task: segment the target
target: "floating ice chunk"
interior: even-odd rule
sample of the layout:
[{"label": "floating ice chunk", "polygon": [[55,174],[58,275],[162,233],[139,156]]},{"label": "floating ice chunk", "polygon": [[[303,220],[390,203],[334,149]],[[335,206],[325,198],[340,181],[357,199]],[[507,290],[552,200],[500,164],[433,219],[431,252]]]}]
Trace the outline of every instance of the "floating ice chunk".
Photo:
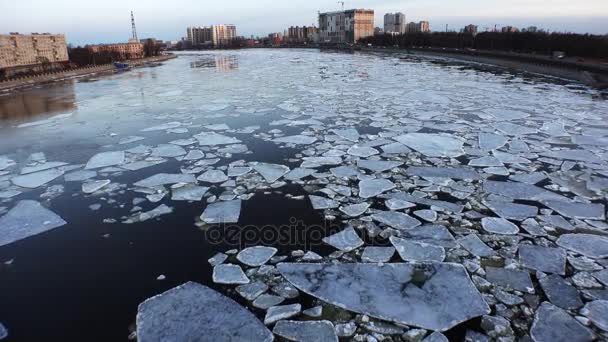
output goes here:
[{"label": "floating ice chunk", "polygon": [[315,168],[328,165],[338,165],[342,163],[342,158],[340,157],[302,157],[303,161],[300,167],[305,168]]},{"label": "floating ice chunk", "polygon": [[181,146],[189,146],[194,144],[197,143],[197,140],[193,138],[189,138],[185,139],[181,139],[170,141],[169,144]]},{"label": "floating ice chunk", "polygon": [[434,261],[437,262],[442,262],[445,258],[445,251],[442,247],[421,242],[407,240],[392,236],[390,240],[403,261],[431,262]]},{"label": "floating ice chunk", "polygon": [[159,131],[164,130],[175,128],[182,126],[183,125],[179,122],[170,122],[168,123],[151,127],[144,129],[140,130],[143,132]]},{"label": "floating ice chunk", "polygon": [[332,132],[342,138],[353,142],[357,142],[360,138],[360,134],[357,130],[353,128],[348,128],[350,129],[333,129]]},{"label": "floating ice chunk", "polygon": [[184,161],[197,160],[201,159],[205,157],[205,155],[202,151],[198,150],[190,150],[183,159]]},{"label": "floating ice chunk", "polygon": [[251,283],[237,286],[235,290],[244,298],[250,301],[252,301],[268,290],[268,285],[259,281]]},{"label": "floating ice chunk", "polygon": [[571,316],[565,311],[547,302],[543,302],[540,306],[536,313],[530,332],[531,339],[536,342],[570,342],[574,341],[583,342],[589,342],[594,340],[595,338],[591,331],[584,326]]},{"label": "floating ice chunk", "polygon": [[411,152],[411,150],[406,146],[400,143],[395,142],[390,144],[384,145],[380,147],[384,153],[389,154],[406,154]]},{"label": "floating ice chunk", "polygon": [[94,180],[96,181],[87,182],[83,184],[82,185],[82,189],[83,193],[87,194],[91,194],[94,193],[99,190],[111,183],[111,181],[109,180]]},{"label": "floating ice chunk", "polygon": [[85,167],[86,170],[101,168],[123,164],[125,161],[125,151],[113,151],[111,152],[102,152],[95,155],[89,160]]},{"label": "floating ice chunk", "polygon": [[563,160],[569,160],[586,162],[601,163],[604,161],[595,154],[587,150],[576,149],[578,150],[562,149],[564,150],[552,151],[545,152],[539,153],[543,156],[556,159]]},{"label": "floating ice chunk", "polygon": [[535,128],[528,127],[506,122],[494,123],[493,127],[507,135],[514,136],[524,135],[531,134],[535,134],[539,131]]},{"label": "floating ice chunk", "polygon": [[143,222],[152,219],[159,217],[163,215],[171,214],[173,212],[173,208],[169,207],[164,204],[161,204],[161,205],[150,211],[139,214],[139,221]]},{"label": "floating ice chunk", "polygon": [[138,136],[129,136],[121,139],[119,142],[120,145],[128,144],[140,141],[145,139],[144,137]]},{"label": "floating ice chunk", "polygon": [[560,195],[536,186],[523,183],[512,182],[484,181],[483,190],[488,193],[492,193],[513,199],[537,201],[550,200],[565,201],[566,203],[569,199]]},{"label": "floating ice chunk", "polygon": [[272,183],[283,177],[286,173],[290,171],[289,167],[283,165],[264,163],[251,163],[252,167],[261,175],[263,176],[268,183]]},{"label": "floating ice chunk", "polygon": [[42,171],[54,168],[58,168],[69,164],[62,162],[45,162],[47,163],[40,164],[33,166],[27,166],[21,169],[21,175]]},{"label": "floating ice chunk", "polygon": [[520,291],[531,293],[534,293],[534,287],[528,272],[518,270],[501,268],[490,267],[486,267],[486,280],[497,285]]},{"label": "floating ice chunk", "polygon": [[361,173],[358,170],[350,166],[340,166],[335,168],[331,168],[330,171],[334,176],[339,177],[352,177],[357,176]]},{"label": "floating ice chunk", "polygon": [[405,171],[409,174],[425,178],[448,178],[460,180],[476,180],[480,178],[480,176],[474,169],[461,167],[462,168],[438,167],[410,167]]},{"label": "floating ice chunk", "polygon": [[519,245],[519,258],[521,265],[528,268],[546,273],[550,273],[562,275],[565,275],[566,259],[566,252],[560,248],[550,248],[541,246],[523,245]]},{"label": "floating ice chunk", "polygon": [[46,184],[63,175],[64,173],[63,171],[56,169],[47,170],[14,177],[11,180],[14,184],[20,187],[34,189]]},{"label": "floating ice chunk", "polygon": [[181,187],[172,190],[172,201],[201,201],[203,196],[206,194],[209,189],[208,187],[205,187],[193,185],[189,185]]},{"label": "floating ice chunk", "polygon": [[502,218],[487,217],[482,219],[482,226],[484,230],[490,233],[496,234],[507,235],[516,235],[519,231],[519,227],[507,220]]},{"label": "floating ice chunk", "polygon": [[336,208],[338,207],[338,203],[336,201],[323,197],[311,195],[308,195],[309,198],[313,208],[317,210],[325,209]]},{"label": "floating ice chunk", "polygon": [[581,219],[604,220],[606,210],[603,204],[597,203],[588,203],[568,202],[551,200],[547,200],[542,202],[544,204],[548,207],[554,210],[565,217]]},{"label": "floating ice chunk", "polygon": [[392,211],[381,211],[370,216],[374,220],[387,225],[393,228],[404,230],[409,230],[421,225],[421,222],[414,218],[406,214],[400,212]]},{"label": "floating ice chunk", "polygon": [[508,138],[502,135],[491,133],[479,133],[479,145],[480,149],[486,151],[498,149],[504,146],[508,142]]},{"label": "floating ice chunk", "polygon": [[92,171],[80,170],[64,175],[64,180],[67,182],[78,182],[87,180],[93,178],[97,176],[97,171]]},{"label": "floating ice chunk", "polygon": [[381,266],[367,263],[329,264],[282,263],[277,266],[282,275],[295,286],[310,295],[347,310],[371,316],[380,319],[437,331],[445,331],[461,323],[488,313],[490,309],[470,280],[463,266],[455,264],[441,263],[406,264],[385,264]]},{"label": "floating ice chunk", "polygon": [[232,137],[227,136],[212,132],[204,132],[194,136],[199,142],[199,145],[204,146],[226,145],[242,143],[239,139]]},{"label": "floating ice chunk", "polygon": [[468,164],[469,166],[480,167],[488,167],[499,166],[503,166],[502,162],[496,158],[492,156],[486,156],[479,158],[470,160]]},{"label": "floating ice chunk", "polygon": [[287,143],[299,145],[308,145],[313,143],[317,141],[317,138],[309,136],[301,135],[293,135],[295,136],[290,136],[273,139],[274,142],[283,143]]},{"label": "floating ice chunk", "polygon": [[464,144],[464,140],[457,137],[446,135],[419,133],[408,133],[400,136],[394,137],[395,140],[425,155],[432,157],[457,157],[464,154],[463,146]]},{"label": "floating ice chunk", "polygon": [[560,236],[556,243],[561,247],[575,252],[591,258],[598,259],[608,258],[608,238],[603,236],[587,234],[568,234]]},{"label": "floating ice chunk", "polygon": [[539,278],[539,282],[545,294],[551,303],[565,310],[572,310],[577,309],[583,306],[583,303],[580,297],[578,290],[567,282],[559,275],[547,275],[549,276]]},{"label": "floating ice chunk", "polygon": [[437,212],[433,210],[418,210],[413,212],[413,214],[419,218],[424,220],[428,222],[433,222],[437,220],[438,216]]},{"label": "floating ice chunk", "polygon": [[10,210],[4,216],[0,217],[0,246],[4,246],[23,239],[48,231],[66,224],[64,220],[56,214],[45,208],[38,202],[30,200],[22,200]]},{"label": "floating ice chunk", "polygon": [[391,194],[390,198],[402,200],[418,204],[425,205],[433,207],[441,208],[441,209],[455,213],[461,213],[464,207],[461,205],[445,201],[435,200],[425,198],[421,198],[413,196],[403,192],[397,192],[399,193]]},{"label": "floating ice chunk", "polygon": [[565,129],[564,122],[560,121],[547,121],[543,123],[543,125],[540,130],[544,133],[554,137],[560,137],[569,136],[569,134]]},{"label": "floating ice chunk", "polygon": [[16,165],[16,163],[12,160],[5,156],[0,156],[0,170],[4,170],[12,166]]},{"label": "floating ice chunk", "polygon": [[605,332],[608,331],[608,300],[595,300],[595,301],[587,303],[580,313],[589,318],[594,325]]},{"label": "floating ice chunk", "polygon": [[371,198],[393,189],[395,188],[395,184],[389,180],[385,179],[370,179],[368,180],[364,180],[359,182],[359,196],[363,198]]},{"label": "floating ice chunk", "polygon": [[422,342],[449,342],[449,339],[443,334],[439,332],[434,332],[432,333],[424,339],[423,338]]},{"label": "floating ice chunk", "polygon": [[338,209],[348,216],[353,217],[357,217],[361,215],[366,212],[370,205],[369,203],[357,203],[359,204],[354,204],[346,206],[342,206]]},{"label": "floating ice chunk", "polygon": [[224,124],[215,124],[213,125],[208,125],[204,126],[205,128],[216,131],[229,130],[230,128],[228,125]]},{"label": "floating ice chunk", "polygon": [[281,304],[285,299],[284,297],[266,294],[262,294],[257,298],[253,301],[252,305],[257,308],[259,309],[266,310],[271,307]]},{"label": "floating ice chunk", "polygon": [[248,284],[250,281],[248,277],[245,274],[240,266],[232,264],[221,264],[214,267],[213,272],[212,279],[214,283],[223,284]]},{"label": "floating ice chunk", "polygon": [[137,340],[141,342],[164,341],[252,341],[259,341],[270,342],[274,339],[272,334],[250,311],[231,299],[205,286],[193,282],[189,282],[145,301],[139,305],[136,322],[137,330]]},{"label": "floating ice chunk", "polygon": [[528,218],[535,217],[538,213],[538,208],[534,206],[527,205],[507,202],[491,201],[493,202],[484,202],[492,211],[502,218],[510,220],[523,221]]},{"label": "floating ice chunk", "polygon": [[406,201],[398,199],[394,199],[390,198],[392,199],[387,199],[385,202],[386,207],[390,210],[399,210],[411,208],[416,207],[416,204]]},{"label": "floating ice chunk", "polygon": [[466,236],[459,239],[458,242],[461,245],[468,251],[475,256],[480,257],[493,257],[496,253],[487,245],[475,234],[471,234]]},{"label": "floating ice chunk", "polygon": [[0,324],[0,340],[2,340],[8,337],[9,333],[8,334],[8,330],[1,322]]},{"label": "floating ice chunk", "polygon": [[209,224],[228,223],[237,223],[240,216],[241,204],[241,199],[237,200],[233,200],[215,203],[208,205],[204,211],[200,218],[204,222]]},{"label": "floating ice chunk", "polygon": [[9,189],[10,190],[6,190],[0,191],[0,199],[6,199],[14,197],[19,195],[23,193],[22,192],[17,190],[13,190]]},{"label": "floating ice chunk", "polygon": [[347,153],[351,155],[360,157],[365,158],[375,155],[379,154],[379,151],[371,147],[354,145],[348,149]]},{"label": "floating ice chunk", "polygon": [[395,248],[391,247],[379,247],[369,246],[364,248],[361,258],[362,262],[380,263],[389,262],[395,252]]},{"label": "floating ice chunk", "polygon": [[281,320],[288,319],[297,315],[301,312],[301,304],[289,304],[291,305],[275,306],[269,308],[264,319],[264,324],[271,325]]},{"label": "floating ice chunk", "polygon": [[228,180],[229,179],[223,171],[219,170],[209,170],[197,177],[197,180],[208,183],[222,183]]},{"label": "floating ice chunk", "polygon": [[357,160],[357,166],[361,168],[367,169],[376,172],[382,172],[387,171],[400,166],[404,163],[400,162],[390,161],[368,160]]},{"label": "floating ice chunk", "polygon": [[138,187],[146,187],[150,188],[159,186],[163,185],[181,183],[195,183],[196,181],[194,175],[190,174],[174,174],[160,173],[137,182],[133,184]]},{"label": "floating ice chunk", "polygon": [[284,179],[294,181],[296,181],[309,176],[316,172],[312,169],[300,168],[296,168],[288,172],[284,177]]},{"label": "floating ice chunk", "polygon": [[334,325],[329,321],[324,320],[320,321],[292,321],[282,320],[277,322],[273,330],[273,333],[290,341],[307,342],[323,341],[332,342],[338,342],[338,338],[335,331]]},{"label": "floating ice chunk", "polygon": [[363,245],[364,243],[359,236],[355,231],[353,227],[349,225],[349,226],[342,231],[333,235],[326,237],[322,239],[324,243],[328,244],[341,251],[345,252],[349,252]]},{"label": "floating ice chunk", "polygon": [[253,170],[251,167],[240,167],[236,166],[234,167],[229,167],[227,173],[228,173],[228,177],[237,177],[242,176],[247,174]]},{"label": "floating ice chunk", "polygon": [[509,176],[509,179],[519,182],[534,185],[541,182],[548,178],[547,177],[544,173],[538,172],[531,172],[533,173],[529,173],[517,174]]},{"label": "floating ice chunk", "polygon": [[550,215],[548,216],[540,216],[540,218],[543,222],[552,227],[567,231],[571,231],[575,230],[574,226],[573,226],[565,219],[561,216],[557,215]]},{"label": "floating ice chunk", "polygon": [[254,267],[262,266],[268,262],[277,252],[276,248],[260,246],[247,248],[238,253],[236,258],[242,263],[249,266]]},{"label": "floating ice chunk", "polygon": [[151,155],[157,157],[176,157],[184,155],[187,153],[182,147],[177,145],[171,144],[162,144],[152,149],[152,151]]}]

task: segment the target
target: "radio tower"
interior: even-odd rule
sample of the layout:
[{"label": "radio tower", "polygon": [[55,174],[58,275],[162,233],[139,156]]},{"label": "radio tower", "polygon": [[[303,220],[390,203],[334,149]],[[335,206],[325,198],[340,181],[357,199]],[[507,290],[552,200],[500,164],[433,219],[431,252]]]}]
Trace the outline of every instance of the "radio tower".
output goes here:
[{"label": "radio tower", "polygon": [[137,36],[137,32],[135,22],[133,11],[131,11],[131,15],[132,31],[133,39],[137,42],[139,41]]}]

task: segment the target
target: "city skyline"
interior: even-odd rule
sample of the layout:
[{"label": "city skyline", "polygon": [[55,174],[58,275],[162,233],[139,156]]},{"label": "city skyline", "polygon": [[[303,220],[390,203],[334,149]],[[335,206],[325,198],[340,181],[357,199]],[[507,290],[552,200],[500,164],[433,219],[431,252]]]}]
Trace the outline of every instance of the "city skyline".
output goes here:
[{"label": "city skyline", "polygon": [[[42,0],[31,0],[0,4],[0,12],[16,14],[3,19],[0,25],[0,32],[41,32],[64,33],[69,44],[78,45],[93,43],[105,43],[126,41],[130,36],[130,10],[134,11],[139,33],[142,38],[152,37],[164,40],[177,40],[186,35],[184,28],[190,26],[219,24],[225,22],[237,25],[240,36],[265,36],[269,33],[281,31],[285,27],[297,25],[317,25],[317,11],[341,10],[338,3],[317,0],[305,1],[295,0],[288,3],[274,3],[268,0],[252,2],[236,1],[216,5],[198,3],[193,0],[175,0],[169,4],[164,1],[107,0],[105,5],[91,12],[88,4],[72,0],[57,0],[51,5]],[[382,28],[384,13],[404,12],[408,21],[430,20],[431,31],[444,31],[447,23],[450,30],[458,31],[468,24],[476,24],[480,31],[509,25],[519,27],[534,26],[552,31],[603,34],[608,33],[608,6],[604,0],[583,0],[576,3],[563,0],[553,0],[549,6],[546,1],[511,0],[508,5],[497,1],[490,3],[477,0],[432,0],[422,4],[406,0],[391,0],[381,1],[361,0],[346,2],[345,8],[369,8],[375,10],[375,26]]]}]

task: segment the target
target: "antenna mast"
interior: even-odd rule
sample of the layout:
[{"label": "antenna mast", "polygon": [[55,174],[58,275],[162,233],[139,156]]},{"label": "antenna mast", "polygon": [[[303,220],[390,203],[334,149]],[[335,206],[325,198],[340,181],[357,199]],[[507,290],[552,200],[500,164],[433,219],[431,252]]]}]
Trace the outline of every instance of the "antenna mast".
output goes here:
[{"label": "antenna mast", "polygon": [[132,31],[133,39],[138,42],[139,41],[137,36],[137,32],[135,22],[133,11],[131,11],[131,15]]}]

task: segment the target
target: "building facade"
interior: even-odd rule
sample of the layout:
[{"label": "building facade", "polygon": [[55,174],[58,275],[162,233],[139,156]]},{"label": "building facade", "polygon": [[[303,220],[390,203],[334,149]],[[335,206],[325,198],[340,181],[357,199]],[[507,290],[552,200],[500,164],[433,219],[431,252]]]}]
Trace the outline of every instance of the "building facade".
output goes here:
[{"label": "building facade", "polygon": [[502,27],[501,31],[503,32],[501,33],[514,33],[519,32],[518,28],[511,26],[504,26],[506,27]]},{"label": "building facade", "polygon": [[363,38],[369,37],[374,35],[374,11],[365,9],[354,9],[352,10],[323,13],[319,13],[319,35],[320,43],[355,43]]},{"label": "building facade", "polygon": [[193,26],[187,28],[187,40],[194,46],[209,46],[218,47],[228,45],[232,43],[236,37],[236,25],[213,25],[211,26]]},{"label": "building facade", "polygon": [[132,59],[139,59],[144,57],[144,44],[140,43],[119,43],[117,44],[111,44],[89,45],[87,47],[91,53],[109,52],[112,53],[117,54],[119,59],[123,60]]},{"label": "building facade", "polygon": [[389,13],[385,14],[384,19],[384,32],[388,34],[402,34],[406,33],[406,18],[405,14],[399,12],[397,13]]},{"label": "building facade", "polygon": [[430,25],[428,21],[422,21],[417,23],[415,22],[411,22],[407,24],[407,30],[406,28],[407,33],[426,33],[430,32]]},{"label": "building facade", "polygon": [[287,31],[287,39],[289,43],[311,43],[318,42],[318,29],[313,26],[301,26],[303,27],[295,26],[291,26]]},{"label": "building facade", "polygon": [[0,69],[7,68],[43,64],[65,62],[69,60],[65,36],[60,34],[38,34],[24,35],[16,33],[12,33],[7,35],[0,35]]}]

